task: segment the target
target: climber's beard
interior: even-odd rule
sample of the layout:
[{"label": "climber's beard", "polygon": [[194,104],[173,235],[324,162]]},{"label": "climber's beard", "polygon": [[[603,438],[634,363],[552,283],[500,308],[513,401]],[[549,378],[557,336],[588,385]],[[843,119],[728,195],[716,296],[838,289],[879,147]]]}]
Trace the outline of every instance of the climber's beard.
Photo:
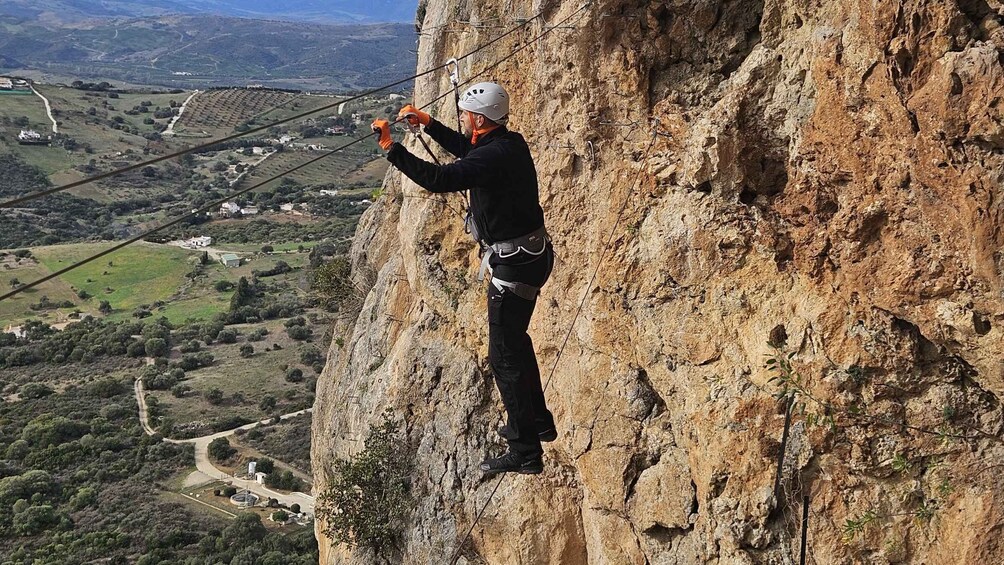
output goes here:
[{"label": "climber's beard", "polygon": [[473,116],[469,112],[465,111],[462,115],[461,122],[461,130],[464,136],[470,139],[473,137],[475,131],[473,123],[472,124]]}]

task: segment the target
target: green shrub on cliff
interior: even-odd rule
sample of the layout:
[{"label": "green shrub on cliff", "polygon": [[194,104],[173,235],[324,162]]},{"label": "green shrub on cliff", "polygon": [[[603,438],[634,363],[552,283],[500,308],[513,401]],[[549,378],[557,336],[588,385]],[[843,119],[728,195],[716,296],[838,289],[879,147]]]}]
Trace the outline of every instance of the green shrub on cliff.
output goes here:
[{"label": "green shrub on cliff", "polygon": [[399,423],[386,411],[380,424],[371,426],[364,449],[349,460],[339,460],[334,463],[332,478],[320,497],[316,515],[326,523],[325,535],[337,543],[344,543],[352,547],[366,547],[380,552],[393,546],[403,530],[413,502],[410,488],[411,458],[404,455],[409,452],[405,440],[399,433]]}]

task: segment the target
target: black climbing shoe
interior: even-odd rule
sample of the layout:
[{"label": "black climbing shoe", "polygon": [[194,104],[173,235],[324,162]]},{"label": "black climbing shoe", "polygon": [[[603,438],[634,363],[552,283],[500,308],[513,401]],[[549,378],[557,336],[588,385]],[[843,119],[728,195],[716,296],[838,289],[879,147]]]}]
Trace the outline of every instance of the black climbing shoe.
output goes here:
[{"label": "black climbing shoe", "polygon": [[[553,442],[557,437],[557,433],[555,428],[552,427],[546,430],[537,432],[540,442]],[[506,424],[497,429],[498,434],[505,439],[511,441],[517,438],[510,427]]]},{"label": "black climbing shoe", "polygon": [[543,471],[542,456],[524,456],[514,452],[510,451],[497,458],[489,458],[480,464],[480,468],[486,475],[490,475],[508,472],[517,472],[521,474],[539,474]]}]

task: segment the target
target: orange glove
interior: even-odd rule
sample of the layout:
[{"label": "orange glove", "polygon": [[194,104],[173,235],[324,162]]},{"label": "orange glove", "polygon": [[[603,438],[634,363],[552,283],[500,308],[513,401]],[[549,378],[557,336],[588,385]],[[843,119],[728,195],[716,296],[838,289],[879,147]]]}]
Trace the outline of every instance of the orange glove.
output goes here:
[{"label": "orange glove", "polygon": [[388,121],[384,119],[377,119],[372,124],[372,130],[376,133],[381,133],[378,142],[381,147],[385,150],[390,150],[390,149],[394,142],[391,136],[390,129],[390,125]]},{"label": "orange glove", "polygon": [[410,104],[403,107],[399,112],[398,119],[407,119],[411,125],[416,126],[420,124],[425,126],[429,125],[431,118],[429,114],[422,111]]}]

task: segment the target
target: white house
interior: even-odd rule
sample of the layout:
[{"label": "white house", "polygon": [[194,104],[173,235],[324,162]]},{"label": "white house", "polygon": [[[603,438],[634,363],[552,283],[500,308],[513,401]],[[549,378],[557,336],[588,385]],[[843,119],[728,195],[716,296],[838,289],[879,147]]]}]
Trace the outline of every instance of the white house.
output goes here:
[{"label": "white house", "polygon": [[280,210],[284,212],[292,212],[294,209],[294,204],[290,203],[285,203],[287,204],[281,204],[280,206]]},{"label": "white house", "polygon": [[10,78],[4,77],[0,77],[0,90],[13,90],[13,82]]},{"label": "white house", "polygon": [[21,130],[18,136],[18,143],[22,145],[48,145],[51,138],[45,137],[33,130]]},{"label": "white house", "polygon": [[237,213],[241,212],[241,207],[234,202],[226,202],[220,207],[219,215],[223,217],[230,217]]},{"label": "white house", "polygon": [[17,338],[25,338],[25,332],[22,326],[17,326],[9,325],[3,333],[9,333],[13,334]]},{"label": "white house", "polygon": [[254,215],[259,215],[259,208],[256,206],[248,206],[240,209],[241,213],[245,216]]},{"label": "white house", "polygon": [[323,189],[319,191],[321,195],[330,196],[336,196],[340,193],[339,192],[338,190],[333,190]]},{"label": "white house", "polygon": [[212,238],[208,236],[199,236],[201,237],[196,237],[189,240],[184,244],[188,247],[195,248],[209,247],[212,243]]}]

